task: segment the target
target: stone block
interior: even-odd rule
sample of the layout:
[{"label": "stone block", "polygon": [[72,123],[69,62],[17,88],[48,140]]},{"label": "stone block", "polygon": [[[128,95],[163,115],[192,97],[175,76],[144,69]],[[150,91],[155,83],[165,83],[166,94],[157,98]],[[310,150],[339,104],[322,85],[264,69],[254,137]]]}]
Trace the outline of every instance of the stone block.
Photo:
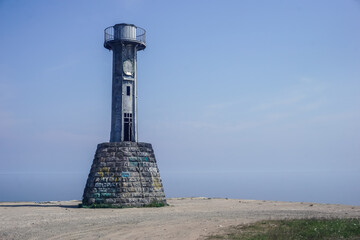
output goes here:
[{"label": "stone block", "polygon": [[120,142],[116,143],[103,143],[99,144],[93,162],[83,195],[83,205],[89,205],[95,203],[102,203],[117,204],[120,206],[142,206],[153,201],[160,201],[166,203],[161,180],[154,153],[151,144],[146,143],[126,142]]},{"label": "stone block", "polygon": [[107,198],[106,200],[105,198],[105,204],[114,204],[115,203],[115,199],[111,198]]},{"label": "stone block", "polygon": [[111,197],[111,193],[101,193],[101,197]]},{"label": "stone block", "polygon": [[102,198],[95,198],[95,203],[100,204],[104,203],[104,199]]},{"label": "stone block", "polygon": [[106,165],[106,167],[115,168],[115,162],[107,162]]}]

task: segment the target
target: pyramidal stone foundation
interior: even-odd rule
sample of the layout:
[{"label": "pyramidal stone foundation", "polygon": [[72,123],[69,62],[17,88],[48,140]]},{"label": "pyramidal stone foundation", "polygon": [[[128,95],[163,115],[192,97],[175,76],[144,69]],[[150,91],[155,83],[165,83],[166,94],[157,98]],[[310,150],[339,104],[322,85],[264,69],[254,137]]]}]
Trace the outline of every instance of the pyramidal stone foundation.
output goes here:
[{"label": "pyramidal stone foundation", "polygon": [[147,143],[133,142],[110,142],[108,143],[102,143],[98,145],[85,188],[83,196],[83,206],[90,206],[137,207],[150,206],[154,204],[160,205],[166,205],[166,201],[162,183],[160,176],[153,149],[151,144]]}]

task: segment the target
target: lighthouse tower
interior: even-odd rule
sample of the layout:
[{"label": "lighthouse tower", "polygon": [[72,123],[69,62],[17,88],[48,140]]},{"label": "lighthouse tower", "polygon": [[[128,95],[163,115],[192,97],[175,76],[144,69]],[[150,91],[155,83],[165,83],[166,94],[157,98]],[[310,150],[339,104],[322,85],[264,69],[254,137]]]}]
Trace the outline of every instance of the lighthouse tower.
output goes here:
[{"label": "lighthouse tower", "polygon": [[137,91],[136,87],[137,83],[137,51],[145,49],[146,45],[145,40],[146,31],[142,28],[136,26],[132,24],[128,24],[122,23],[109,27],[105,29],[104,43],[104,47],[113,51],[112,91],[112,105],[110,142],[118,142],[127,141],[136,142],[138,141],[137,132]]},{"label": "lighthouse tower", "polygon": [[145,30],[132,24],[127,24],[121,23],[105,29],[104,47],[113,51],[112,90],[112,102],[110,142],[102,143],[98,144],[85,187],[82,202],[83,206],[98,207],[128,207],[157,206],[166,205],[166,201],[163,186],[154,151],[150,143],[138,142],[137,131],[137,76],[136,72],[137,60],[137,51],[145,49]]}]

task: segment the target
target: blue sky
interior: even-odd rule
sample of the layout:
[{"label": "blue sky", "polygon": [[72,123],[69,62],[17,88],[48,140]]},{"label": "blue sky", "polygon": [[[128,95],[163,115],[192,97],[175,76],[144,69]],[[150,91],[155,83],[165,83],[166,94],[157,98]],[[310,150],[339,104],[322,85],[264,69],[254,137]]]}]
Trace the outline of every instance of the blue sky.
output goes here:
[{"label": "blue sky", "polygon": [[103,47],[103,29],[118,23],[132,23],[147,29],[147,48],[138,54],[139,141],[153,143],[167,196],[201,196],[355,204],[360,205],[360,111],[360,2],[355,0],[233,1],[147,1],[143,0],[109,1],[20,1],[0,0],[0,192],[0,201],[80,199],[97,143],[109,141],[110,125],[112,54]]}]

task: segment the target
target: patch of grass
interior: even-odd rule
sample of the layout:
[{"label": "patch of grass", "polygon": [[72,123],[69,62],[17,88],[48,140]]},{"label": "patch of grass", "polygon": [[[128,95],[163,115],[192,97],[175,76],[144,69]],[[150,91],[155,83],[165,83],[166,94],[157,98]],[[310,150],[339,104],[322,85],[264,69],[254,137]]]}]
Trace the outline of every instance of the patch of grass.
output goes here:
[{"label": "patch of grass", "polygon": [[360,219],[295,219],[293,220],[274,220],[262,221],[247,225],[242,225],[229,228],[226,234],[209,236],[207,239],[231,239],[254,240],[298,240],[315,239],[313,240],[322,239],[330,240],[341,239],[360,239]]}]

